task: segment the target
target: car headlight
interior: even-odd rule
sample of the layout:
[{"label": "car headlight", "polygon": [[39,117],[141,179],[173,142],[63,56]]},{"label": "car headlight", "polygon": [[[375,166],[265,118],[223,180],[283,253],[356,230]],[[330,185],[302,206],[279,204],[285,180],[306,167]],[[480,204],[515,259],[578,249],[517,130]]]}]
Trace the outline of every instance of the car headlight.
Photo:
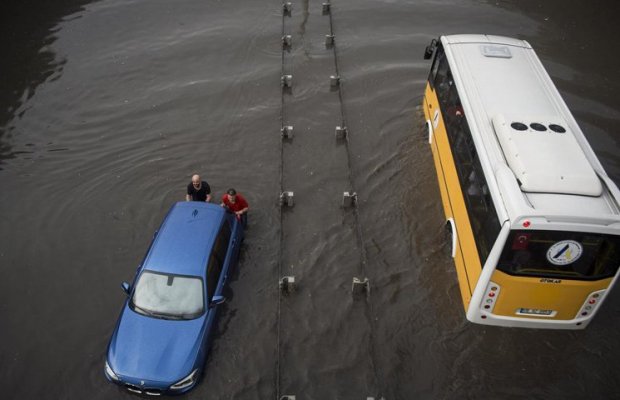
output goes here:
[{"label": "car headlight", "polygon": [[195,380],[198,370],[197,368],[196,370],[192,371],[189,375],[176,383],[170,386],[171,391],[172,390],[179,390],[187,388],[195,384],[196,380]]},{"label": "car headlight", "polygon": [[120,379],[118,377],[109,365],[107,361],[105,363],[105,371],[108,376],[112,379],[116,381]]}]

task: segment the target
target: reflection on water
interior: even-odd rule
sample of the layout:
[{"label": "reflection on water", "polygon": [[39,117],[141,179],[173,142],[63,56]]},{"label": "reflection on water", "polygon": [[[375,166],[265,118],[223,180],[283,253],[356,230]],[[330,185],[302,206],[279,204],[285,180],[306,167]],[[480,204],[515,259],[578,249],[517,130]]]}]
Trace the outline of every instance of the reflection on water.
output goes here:
[{"label": "reflection on water", "polygon": [[0,170],[2,167],[3,161],[30,152],[24,149],[13,151],[11,138],[14,134],[14,127],[10,122],[15,118],[22,118],[27,110],[26,104],[34,95],[38,86],[44,82],[56,79],[61,72],[63,61],[52,51],[59,22],[67,16],[77,12],[85,1],[69,0],[50,2],[27,1],[4,1],[0,6],[0,15],[2,19],[0,23],[0,52],[3,56],[3,60],[0,64],[0,126]]},{"label": "reflection on water", "polygon": [[617,36],[617,25],[610,21],[610,17],[620,10],[619,2],[608,0],[599,3],[594,7],[561,7],[557,1],[504,1],[496,3],[501,7],[527,15],[538,22],[538,30],[531,35],[524,38],[532,44],[580,125],[610,176],[616,183],[620,183],[620,160],[617,156],[620,145],[620,140],[615,133],[620,114],[620,102],[617,97],[620,90],[620,81],[617,77],[620,55],[610,47],[609,38]]},{"label": "reflection on water", "polygon": [[[203,381],[187,398],[275,398],[279,162],[281,86],[281,1],[140,1],[106,0],[82,5],[81,1],[2,3],[0,106],[0,272],[0,318],[3,322],[0,346],[2,398],[132,398],[104,380],[102,369],[106,345],[124,298],[118,283],[131,279],[155,230],[172,202],[182,199],[189,176],[197,171],[209,181],[216,197],[231,185],[245,194],[253,208],[239,268],[234,274]],[[286,145],[286,185],[300,196],[286,215],[286,268],[299,278],[300,290],[285,303],[281,345],[283,388],[302,398],[361,398],[381,394],[390,399],[435,398],[614,398],[620,352],[615,339],[620,316],[620,292],[614,291],[591,326],[584,332],[555,332],[493,328],[466,323],[456,277],[445,243],[443,213],[419,104],[430,65],[421,58],[427,42],[441,34],[478,32],[520,37],[532,43],[613,179],[620,178],[619,144],[615,129],[620,120],[618,99],[619,56],[605,48],[616,29],[612,2],[601,7],[561,1],[494,1],[332,0],[332,7],[350,141],[351,173],[360,200],[360,217],[367,250],[372,308],[348,296],[352,277],[359,273],[353,221],[339,207],[347,173],[341,147],[333,141],[333,98],[328,79],[334,63],[324,45],[326,26],[320,2],[306,1],[292,7],[293,47],[287,57],[296,85],[287,99],[296,137]]]}]

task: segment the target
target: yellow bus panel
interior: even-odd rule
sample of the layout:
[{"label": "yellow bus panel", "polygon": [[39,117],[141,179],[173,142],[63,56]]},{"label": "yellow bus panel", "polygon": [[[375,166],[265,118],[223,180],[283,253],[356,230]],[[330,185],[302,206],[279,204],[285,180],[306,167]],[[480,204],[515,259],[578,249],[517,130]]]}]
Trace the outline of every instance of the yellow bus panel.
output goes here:
[{"label": "yellow bus panel", "polygon": [[[491,281],[498,284],[501,289],[492,314],[515,317],[568,320],[576,318],[579,311],[590,293],[608,288],[613,278],[596,281],[584,281],[563,279],[556,283],[543,283],[539,277],[525,277],[513,276],[495,269]],[[522,316],[515,314],[520,308],[558,311],[554,317],[542,316],[538,317],[532,315]]]},{"label": "yellow bus panel", "polygon": [[[453,218],[456,226],[458,241],[454,259],[457,271],[464,308],[468,308],[472,293],[476,286],[481,272],[481,265],[476,246],[459,180],[443,120],[436,95],[428,83],[427,85],[423,105],[425,116],[433,125],[433,135],[431,141],[431,146],[446,219]],[[435,118],[436,109],[439,113],[438,118]],[[434,127],[434,118],[437,121]]]}]

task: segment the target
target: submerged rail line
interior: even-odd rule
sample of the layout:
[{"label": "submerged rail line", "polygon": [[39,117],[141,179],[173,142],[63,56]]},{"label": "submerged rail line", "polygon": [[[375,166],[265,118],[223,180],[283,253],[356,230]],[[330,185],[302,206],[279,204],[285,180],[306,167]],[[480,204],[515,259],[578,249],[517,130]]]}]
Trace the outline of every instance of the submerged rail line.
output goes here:
[{"label": "submerged rail line", "polygon": [[[331,76],[331,86],[335,87],[338,97],[340,120],[340,126],[336,127],[336,137],[343,141],[346,157],[346,172],[350,194],[352,195],[351,208],[354,217],[355,235],[359,251],[359,268],[355,273],[361,274],[365,283],[366,305],[364,314],[369,328],[369,344],[370,364],[378,393],[378,398],[385,394],[381,379],[378,373],[375,340],[374,310],[370,294],[370,287],[367,279],[368,275],[367,271],[368,261],[360,214],[359,203],[355,186],[355,179],[350,144],[350,131],[348,127],[344,98],[344,90],[340,72],[338,48],[334,27],[334,21],[331,1],[322,2],[322,8],[317,8],[329,22],[329,31],[325,36],[325,46],[327,51],[332,51],[333,57],[334,75]],[[293,14],[293,3],[283,0],[282,5],[281,34],[282,38],[281,77],[282,88],[281,95],[280,124],[281,129],[279,177],[280,205],[278,209],[279,231],[279,238],[277,270],[280,284],[277,301],[275,390],[277,400],[292,398],[281,393],[282,377],[282,328],[283,324],[282,311],[282,303],[284,299],[282,287],[283,269],[283,249],[285,245],[284,240],[283,208],[286,203],[286,190],[291,188],[284,188],[285,163],[284,159],[286,142],[293,139],[293,126],[288,125],[287,105],[286,98],[292,91],[293,78],[287,60],[287,56],[294,46],[291,35],[287,30],[287,22]],[[348,211],[345,207],[343,211],[343,218]]]}]

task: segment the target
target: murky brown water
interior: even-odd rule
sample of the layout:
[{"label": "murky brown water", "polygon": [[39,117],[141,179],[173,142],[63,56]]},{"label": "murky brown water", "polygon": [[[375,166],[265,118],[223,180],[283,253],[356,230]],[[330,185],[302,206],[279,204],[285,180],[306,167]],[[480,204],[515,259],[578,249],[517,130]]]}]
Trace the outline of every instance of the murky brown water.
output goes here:
[{"label": "murky brown water", "polygon": [[[285,69],[294,76],[294,88],[284,96],[284,121],[295,126],[295,139],[283,144],[283,187],[296,193],[296,207],[283,211],[282,274],[295,275],[299,289],[281,302],[280,385],[276,385],[279,255],[280,126],[282,53],[280,43],[282,24],[281,1],[65,1],[41,5],[33,1],[2,5],[0,32],[0,185],[0,380],[4,399],[107,399],[132,397],[106,381],[102,373],[106,347],[124,297],[118,283],[131,278],[169,204],[180,199],[191,172],[202,172],[218,195],[232,185],[247,196],[253,209],[241,263],[231,285],[203,382],[186,398],[233,399],[273,399],[278,394],[296,394],[298,399],[359,399],[382,395],[389,399],[563,399],[618,398],[620,294],[616,289],[586,331],[571,332],[501,329],[465,323],[455,274],[444,243],[442,211],[430,151],[424,139],[419,105],[430,63],[421,59],[425,45],[441,33],[489,33],[524,38],[534,46],[611,177],[620,184],[620,111],[615,1],[572,3],[561,1],[410,1],[332,0],[344,109],[350,136],[348,148],[334,139],[334,127],[341,122],[339,97],[328,85],[334,70],[333,52],[323,46],[330,22],[321,13],[321,1],[297,0],[284,27],[293,37],[293,48],[284,55]],[[355,216],[339,207],[343,190],[357,189],[363,247],[357,240]],[[353,276],[369,276],[372,290],[369,303],[350,297]],[[368,256],[366,265],[360,264],[362,246]]]}]

